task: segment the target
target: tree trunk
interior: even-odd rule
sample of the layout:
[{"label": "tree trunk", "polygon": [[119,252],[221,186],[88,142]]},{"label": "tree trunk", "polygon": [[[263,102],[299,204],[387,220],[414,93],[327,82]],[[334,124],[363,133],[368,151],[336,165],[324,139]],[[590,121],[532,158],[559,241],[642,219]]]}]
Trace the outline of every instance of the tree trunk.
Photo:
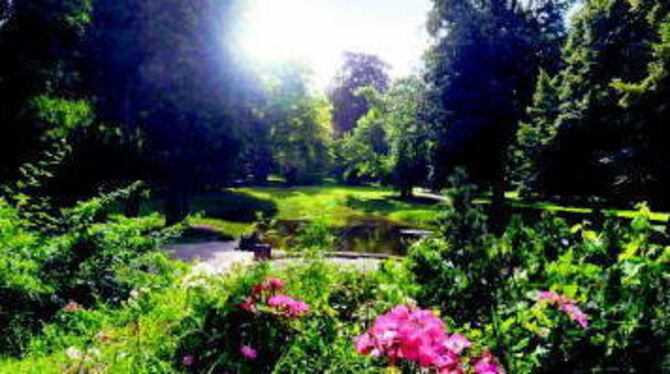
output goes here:
[{"label": "tree trunk", "polygon": [[401,199],[409,199],[413,197],[413,186],[409,185],[410,186],[401,186],[400,191],[400,195]]},{"label": "tree trunk", "polygon": [[127,198],[125,203],[124,212],[125,216],[130,217],[135,217],[139,216],[141,208],[141,191],[132,191]]},{"label": "tree trunk", "polygon": [[176,183],[168,187],[168,190],[165,202],[165,207],[166,225],[171,226],[180,223],[186,218],[189,213],[188,195],[187,188],[180,183]]}]

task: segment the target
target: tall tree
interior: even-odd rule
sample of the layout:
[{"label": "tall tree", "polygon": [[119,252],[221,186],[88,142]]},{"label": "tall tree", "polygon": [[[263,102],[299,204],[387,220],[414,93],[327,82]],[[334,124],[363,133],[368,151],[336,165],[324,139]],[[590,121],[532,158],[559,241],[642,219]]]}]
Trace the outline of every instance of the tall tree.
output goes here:
[{"label": "tall tree", "polygon": [[90,75],[102,120],[119,124],[127,139],[142,139],[142,148],[152,164],[148,177],[163,187],[166,195],[166,214],[168,224],[181,220],[188,212],[188,197],[195,189],[228,181],[233,173],[240,148],[240,131],[252,118],[250,106],[245,104],[254,92],[254,84],[250,74],[243,67],[231,46],[236,16],[240,10],[241,2],[237,0],[188,2],[167,0],[162,2],[104,1],[96,2],[96,18],[93,41],[90,48],[92,61]]},{"label": "tall tree", "polygon": [[547,12],[560,13],[565,7],[565,1],[546,0],[538,2],[527,2],[500,0],[435,0],[429,23],[429,31],[436,41],[427,55],[428,74],[433,100],[443,108],[437,129],[437,143],[433,159],[433,179],[436,187],[446,182],[446,175],[457,166],[465,166],[475,181],[493,186],[495,209],[502,205],[506,186],[505,172],[508,147],[514,138],[519,121],[524,118],[526,106],[530,104],[538,70],[542,62],[550,61],[556,50],[552,43],[559,43],[562,30],[556,23],[556,16],[547,17]]},{"label": "tall tree", "polygon": [[369,111],[370,105],[363,96],[356,94],[357,90],[370,85],[380,92],[385,92],[388,86],[389,80],[387,71],[389,66],[377,56],[361,53],[345,52],[344,57],[344,62],[336,76],[328,93],[329,98],[333,106],[333,122],[335,135],[340,136],[354,129],[359,119]]},{"label": "tall tree", "polygon": [[390,164],[393,184],[400,192],[402,198],[412,197],[413,187],[424,184],[428,175],[429,155],[431,144],[431,123],[435,110],[426,96],[426,88],[424,82],[414,76],[397,81],[393,84],[387,94],[387,112],[385,118],[385,125],[390,151]]},{"label": "tall tree", "polygon": [[640,82],[647,76],[647,66],[653,59],[652,43],[658,42],[658,15],[668,11],[665,2],[655,0],[635,2],[624,0],[587,1],[575,17],[563,55],[565,66],[553,80],[557,95],[540,96],[535,104],[536,114],[530,124],[535,129],[544,128],[548,131],[538,133],[543,139],[536,143],[542,145],[528,157],[533,160],[536,178],[535,191],[545,195],[580,196],[594,196],[617,199],[630,202],[649,199],[658,176],[653,165],[655,157],[641,144],[651,145],[649,129],[652,122],[633,116],[634,112],[620,105],[621,96],[615,82]]},{"label": "tall tree", "polygon": [[387,103],[386,97],[370,85],[357,90],[354,94],[364,97],[369,107],[368,112],[358,120],[356,125],[352,130],[336,140],[333,147],[334,163],[334,172],[340,180],[349,184],[358,184],[366,182],[382,182],[386,180],[389,174],[388,165],[388,158],[389,148],[386,130]]},{"label": "tall tree", "polygon": [[667,146],[667,139],[670,139],[670,108],[668,104],[670,100],[670,4],[660,2],[647,19],[658,30],[659,40],[653,44],[653,57],[647,68],[647,76],[641,82],[618,82],[614,86],[624,94],[619,104],[630,114],[625,118],[632,126],[641,130],[636,136],[627,139],[627,145],[634,148],[650,172],[648,178],[650,186],[646,189],[648,193],[647,197],[661,209],[670,209],[670,197],[667,193],[667,187],[670,183],[670,151]]},{"label": "tall tree", "polygon": [[328,164],[328,150],[330,139],[331,116],[329,104],[325,98],[312,95],[308,88],[308,71],[298,64],[289,63],[280,67],[270,77],[267,83],[268,101],[263,118],[269,125],[273,161],[279,173],[283,175],[289,185],[319,182]]},{"label": "tall tree", "polygon": [[50,146],[41,142],[55,127],[67,125],[72,128],[75,124],[71,118],[59,120],[54,117],[56,112],[67,116],[67,106],[77,107],[77,100],[83,96],[80,87],[81,50],[84,33],[90,20],[90,2],[86,0],[66,0],[62,1],[36,0],[32,1],[3,1],[0,11],[0,87],[0,182],[17,176],[20,164],[36,161],[41,155],[40,149]]}]

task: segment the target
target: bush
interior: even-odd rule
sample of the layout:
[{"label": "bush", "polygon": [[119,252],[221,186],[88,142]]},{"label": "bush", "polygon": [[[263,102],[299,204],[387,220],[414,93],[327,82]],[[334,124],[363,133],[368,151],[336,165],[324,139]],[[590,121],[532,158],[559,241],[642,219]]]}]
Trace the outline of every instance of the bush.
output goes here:
[{"label": "bush", "polygon": [[[526,224],[516,216],[501,235],[493,236],[482,227],[486,222],[477,218],[482,214],[475,205],[461,204],[459,211],[452,211],[443,221],[441,232],[434,237],[425,239],[412,246],[407,263],[421,287],[418,298],[421,305],[436,305],[456,322],[477,331],[501,359],[508,370],[515,373],[562,372],[617,370],[632,372],[663,372],[670,362],[670,327],[667,321],[670,310],[670,295],[666,291],[670,283],[670,258],[666,233],[650,224],[650,211],[643,205],[628,225],[613,219],[607,220],[600,231],[594,230],[588,222],[571,227],[563,220],[550,215],[532,224]],[[539,291],[555,291],[563,300],[554,304],[538,301]],[[467,193],[450,196],[451,201],[467,201]],[[583,309],[586,314],[588,328],[578,314]]]},{"label": "bush", "polygon": [[[355,353],[352,339],[361,332],[374,316],[401,302],[407,302],[412,291],[412,284],[406,271],[397,263],[384,264],[380,271],[368,273],[338,268],[316,257],[303,262],[297,262],[276,270],[262,265],[234,276],[210,279],[190,291],[195,312],[179,330],[186,331],[173,360],[175,367],[189,372],[228,371],[241,373],[273,372],[284,373],[307,372],[331,372],[356,373],[369,371],[376,368],[370,360]],[[272,295],[287,294],[310,308],[308,313],[288,314],[273,306]],[[266,291],[268,279],[282,280],[283,288]],[[246,357],[242,351],[243,345],[254,349],[256,357]]]},{"label": "bush", "polygon": [[80,204],[64,212],[59,221],[59,234],[46,234],[33,229],[30,222],[22,218],[17,210],[0,198],[0,300],[11,300],[0,305],[0,329],[3,353],[18,354],[24,351],[31,336],[38,331],[43,322],[52,320],[58,310],[72,302],[88,307],[100,304],[118,304],[129,297],[132,290],[142,287],[155,287],[167,285],[177,277],[172,264],[157,250],[166,233],[159,233],[160,220],[156,217],[133,219],[121,217],[108,218],[103,213],[110,199],[103,197]]}]

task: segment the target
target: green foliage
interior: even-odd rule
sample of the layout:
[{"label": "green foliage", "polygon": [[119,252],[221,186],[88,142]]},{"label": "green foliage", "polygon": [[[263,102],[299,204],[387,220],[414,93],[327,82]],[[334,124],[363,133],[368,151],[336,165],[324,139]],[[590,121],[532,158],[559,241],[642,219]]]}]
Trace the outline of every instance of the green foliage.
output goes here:
[{"label": "green foliage", "polygon": [[330,226],[323,220],[317,220],[306,225],[300,228],[296,239],[296,245],[298,249],[304,250],[317,253],[330,250],[334,244],[335,236]]},{"label": "green foliage", "polygon": [[333,106],[333,130],[338,137],[352,131],[358,126],[358,122],[366,115],[374,104],[369,100],[371,97],[359,94],[359,90],[366,87],[370,87],[379,92],[385,92],[389,84],[388,65],[377,56],[363,53],[344,52],[344,63],[334,78],[328,93],[328,97]]},{"label": "green foliage", "polygon": [[0,142],[0,179],[5,180],[16,177],[18,167],[28,162],[33,162],[43,149],[48,149],[51,144],[43,144],[42,140],[54,140],[91,117],[85,102],[80,100],[81,70],[80,62],[84,33],[90,23],[91,0],[68,0],[55,2],[38,0],[29,2],[9,2],[0,30],[0,52],[3,56],[0,66],[0,128],[2,135]]},{"label": "green foliage", "polygon": [[556,53],[562,43],[564,34],[563,15],[570,1],[505,2],[497,0],[473,1],[434,0],[427,27],[435,42],[426,56],[430,100],[440,110],[431,116],[435,127],[435,147],[432,155],[433,183],[441,187],[455,167],[466,166],[475,182],[492,185],[500,195],[505,182],[506,154],[520,121],[524,119],[524,111],[531,102],[537,76],[541,68],[552,71],[556,68]]},{"label": "green foliage", "polygon": [[64,137],[77,128],[89,125],[93,120],[93,110],[88,102],[81,100],[69,100],[42,95],[35,98],[33,102],[35,107],[37,118],[53,126],[54,128],[46,132],[44,136],[51,139],[56,139]]},{"label": "green foliage", "polygon": [[556,130],[554,122],[559,114],[560,100],[556,77],[552,78],[545,71],[541,71],[538,78],[537,87],[533,97],[533,105],[528,109],[529,123],[521,123],[517,132],[517,139],[516,146],[513,150],[513,171],[516,175],[514,177],[517,183],[524,193],[528,193],[537,189],[537,182],[539,170],[538,163],[541,157],[541,153],[556,135]]},{"label": "green foliage", "polygon": [[388,157],[389,149],[386,133],[386,104],[382,95],[372,86],[359,88],[356,94],[365,98],[369,109],[357,122],[355,127],[349,132],[344,133],[334,144],[334,163],[339,179],[350,184],[355,184],[363,182],[385,181],[389,173],[389,161]]},{"label": "green foliage", "polygon": [[0,311],[4,353],[20,354],[25,348],[26,341],[37,331],[43,321],[50,321],[58,310],[71,300],[85,306],[118,304],[129,296],[132,289],[139,287],[156,287],[165,286],[174,280],[175,270],[165,257],[155,251],[168,233],[161,234],[159,230],[161,222],[156,216],[139,219],[130,219],[122,217],[108,218],[103,212],[114,198],[104,196],[81,204],[63,213],[56,233],[44,234],[37,230],[4,200],[0,200],[0,240],[2,244],[0,256],[0,299],[14,301],[2,304]]},{"label": "green foliage", "polygon": [[414,186],[420,185],[426,181],[429,171],[429,157],[431,149],[431,133],[432,125],[429,121],[433,118],[435,111],[427,97],[427,88],[422,80],[413,77],[395,82],[387,94],[388,108],[385,120],[385,125],[390,151],[390,163],[392,171],[392,183],[400,192],[402,197],[411,197]]},{"label": "green foliage", "polygon": [[381,94],[373,87],[364,87],[358,90],[357,94],[366,98],[369,108],[368,112],[358,120],[356,127],[336,142],[334,152],[334,163],[341,180],[351,183],[370,182],[391,182],[401,193],[402,197],[410,197],[414,186],[424,182],[428,173],[431,127],[427,120],[434,113],[427,98],[425,85],[418,78],[412,77],[395,82],[385,94]]},{"label": "green foliage", "polygon": [[463,323],[468,322],[477,323],[486,318],[495,297],[495,290],[500,280],[496,273],[500,264],[496,257],[489,256],[490,248],[494,241],[487,228],[487,219],[480,206],[472,203],[476,189],[473,185],[467,184],[465,174],[461,169],[450,178],[451,188],[447,190],[447,204],[440,221],[440,235],[416,243],[410,249],[408,259],[409,269],[416,275],[418,283],[425,285],[421,290],[418,300],[421,305],[439,305],[445,314]]},{"label": "green foliage", "polygon": [[279,172],[286,180],[289,185],[302,184],[312,184],[320,181],[329,162],[328,151],[330,136],[330,123],[331,117],[329,103],[323,98],[311,96],[308,92],[306,71],[299,65],[286,65],[270,77],[266,83],[267,102],[262,110],[262,120],[268,122],[270,128],[269,141],[272,151],[272,159]]},{"label": "green foliage", "polygon": [[545,195],[599,196],[623,204],[647,200],[658,206],[667,205],[665,193],[661,192],[666,184],[666,155],[658,141],[665,135],[663,103],[668,94],[662,89],[653,88],[656,76],[663,82],[664,69],[662,33],[664,20],[669,12],[665,1],[632,2],[627,0],[609,0],[605,1],[585,1],[574,17],[562,56],[565,67],[552,77],[541,73],[527,124],[521,126],[517,134],[520,160],[517,165],[521,185],[530,193]]},{"label": "green foliage", "polygon": [[[611,218],[599,229],[587,222],[571,227],[564,220],[548,215],[530,225],[515,217],[499,237],[489,234],[479,219],[481,212],[476,207],[464,205],[443,221],[441,235],[420,241],[411,248],[408,264],[421,287],[418,298],[419,303],[438,306],[457,323],[466,323],[498,352],[508,370],[515,373],[550,372],[556,366],[567,372],[614,369],[631,372],[664,372],[669,357],[667,315],[670,303],[666,290],[670,268],[667,256],[668,237],[650,223],[651,212],[643,205],[628,225]],[[575,301],[588,314],[589,326],[583,329],[554,307],[534,301],[538,291],[553,290]],[[458,196],[467,197],[469,187],[460,187],[450,194],[450,200],[458,202]]]}]

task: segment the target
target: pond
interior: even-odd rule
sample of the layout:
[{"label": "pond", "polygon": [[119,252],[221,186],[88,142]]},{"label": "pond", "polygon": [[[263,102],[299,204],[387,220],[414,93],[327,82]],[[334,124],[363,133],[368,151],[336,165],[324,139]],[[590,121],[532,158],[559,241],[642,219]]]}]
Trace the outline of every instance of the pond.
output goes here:
[{"label": "pond", "polygon": [[[393,221],[377,217],[353,218],[344,226],[334,229],[335,239],[334,252],[348,252],[382,254],[401,256],[406,255],[409,245],[419,237],[430,232],[419,230],[414,227],[397,223]],[[308,223],[304,221],[294,220],[283,220],[277,222],[271,232],[266,233],[264,240],[275,247],[290,248],[292,242],[297,236],[301,227]]]}]

